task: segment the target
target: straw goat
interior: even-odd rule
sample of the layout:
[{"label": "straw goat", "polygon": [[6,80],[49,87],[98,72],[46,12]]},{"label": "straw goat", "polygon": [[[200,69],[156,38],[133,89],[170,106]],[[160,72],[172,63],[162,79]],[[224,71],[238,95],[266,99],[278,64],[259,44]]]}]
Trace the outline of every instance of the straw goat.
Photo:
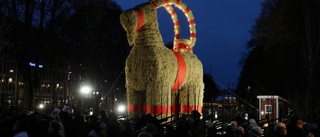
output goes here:
[{"label": "straw goat", "polygon": [[137,116],[142,113],[149,113],[155,115],[167,117],[174,115],[177,117],[182,114],[188,114],[193,110],[197,110],[202,113],[203,95],[204,86],[203,81],[203,72],[202,63],[192,51],[183,52],[179,52],[168,49],[164,44],[158,27],[156,7],[156,4],[160,5],[164,2],[157,0],[160,2],[148,2],[139,5],[122,13],[120,17],[121,24],[127,33],[127,39],[129,44],[133,46],[127,59],[125,68],[128,110],[129,117]]}]

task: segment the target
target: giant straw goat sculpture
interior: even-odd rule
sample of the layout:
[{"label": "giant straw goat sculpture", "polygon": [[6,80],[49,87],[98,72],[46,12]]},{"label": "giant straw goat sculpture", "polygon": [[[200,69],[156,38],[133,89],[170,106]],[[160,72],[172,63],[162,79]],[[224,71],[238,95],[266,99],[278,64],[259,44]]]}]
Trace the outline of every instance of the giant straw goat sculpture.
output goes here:
[{"label": "giant straw goat sculpture", "polygon": [[[121,14],[120,19],[121,23],[127,34],[128,43],[133,46],[128,57],[127,57],[125,70],[126,76],[127,99],[128,107],[128,113],[129,117],[139,116],[142,113],[148,113],[163,117],[169,117],[174,115],[178,117],[182,114],[187,114],[194,110],[198,110],[201,114],[202,110],[204,85],[203,82],[203,72],[202,63],[192,51],[193,47],[195,44],[195,24],[191,10],[183,3],[179,0],[154,0],[136,6],[135,8],[127,10]],[[164,44],[158,26],[156,9],[164,5],[171,16],[174,22],[175,29],[174,50],[167,49]],[[184,12],[190,24],[190,39],[179,39],[179,35],[177,32],[179,27],[176,15],[171,5],[174,5]]]}]

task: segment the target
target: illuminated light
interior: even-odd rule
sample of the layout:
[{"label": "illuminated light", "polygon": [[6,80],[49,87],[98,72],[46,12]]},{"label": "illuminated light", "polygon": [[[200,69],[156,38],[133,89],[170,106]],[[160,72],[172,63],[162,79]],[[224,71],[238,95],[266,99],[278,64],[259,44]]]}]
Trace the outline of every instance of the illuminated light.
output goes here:
[{"label": "illuminated light", "polygon": [[102,100],[105,98],[101,97],[101,101]]},{"label": "illuminated light", "polygon": [[119,107],[118,105],[118,112],[124,112],[126,108],[125,107],[124,105],[120,105]]},{"label": "illuminated light", "polygon": [[261,111],[261,115],[265,114],[264,113],[264,111]]},{"label": "illuminated light", "polygon": [[9,78],[8,81],[10,83],[14,80],[11,78]]},{"label": "illuminated light", "polygon": [[88,109],[90,110],[89,115],[93,115],[93,108]]},{"label": "illuminated light", "polygon": [[34,67],[36,66],[36,64],[32,62],[29,62],[29,66]]},{"label": "illuminated light", "polygon": [[39,68],[43,68],[43,65],[39,64],[38,66]]},{"label": "illuminated light", "polygon": [[266,123],[263,125],[263,129],[264,128],[268,127],[268,123]]},{"label": "illuminated light", "polygon": [[93,92],[94,95],[96,92]]},{"label": "illuminated light", "polygon": [[57,83],[56,85],[57,89],[59,87],[59,83]]},{"label": "illuminated light", "polygon": [[215,113],[215,119],[218,119],[218,115],[216,110]]},{"label": "illuminated light", "polygon": [[44,104],[39,104],[39,109],[43,109],[44,108]]},{"label": "illuminated light", "polygon": [[99,94],[99,92],[96,92],[96,94]]},{"label": "illuminated light", "polygon": [[15,71],[11,69],[10,68],[9,72],[12,73]]},{"label": "illuminated light", "polygon": [[92,87],[87,86],[83,86],[80,90],[81,93],[86,94],[90,93],[92,89],[90,88]]}]

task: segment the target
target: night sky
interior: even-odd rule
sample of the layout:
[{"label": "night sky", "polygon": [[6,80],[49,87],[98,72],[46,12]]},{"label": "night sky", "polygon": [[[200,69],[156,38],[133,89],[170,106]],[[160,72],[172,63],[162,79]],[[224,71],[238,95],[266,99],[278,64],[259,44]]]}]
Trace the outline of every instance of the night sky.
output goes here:
[{"label": "night sky", "polygon": [[[192,11],[195,18],[197,35],[197,40],[194,48],[194,52],[203,63],[204,72],[212,75],[218,87],[222,89],[225,88],[236,88],[240,74],[241,68],[239,63],[245,54],[247,54],[246,44],[250,39],[249,29],[255,24],[255,19],[257,19],[261,11],[261,4],[264,0],[188,0],[182,0]],[[160,30],[165,44],[173,40],[173,24],[171,18],[164,8],[159,8],[157,11]],[[175,8],[181,25],[181,34],[180,38],[189,38],[189,30],[188,23],[185,17],[179,9]],[[147,0],[113,0],[116,2],[125,10],[135,7],[136,5],[149,1]]]}]

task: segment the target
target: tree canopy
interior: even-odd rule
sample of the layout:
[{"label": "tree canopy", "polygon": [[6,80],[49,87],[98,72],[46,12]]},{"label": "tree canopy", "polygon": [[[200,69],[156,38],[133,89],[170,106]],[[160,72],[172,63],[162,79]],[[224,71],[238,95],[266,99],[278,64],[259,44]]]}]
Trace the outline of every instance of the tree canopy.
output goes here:
[{"label": "tree canopy", "polygon": [[320,26],[319,22],[320,16],[319,8],[320,4],[317,0],[266,0],[262,5],[262,11],[255,24],[250,31],[251,35],[251,39],[247,44],[250,51],[242,60],[242,69],[237,90],[242,96],[246,96],[248,85],[252,94],[254,93],[253,99],[256,99],[256,95],[278,95],[292,101],[292,108],[296,110],[297,114],[303,115],[311,120],[316,118],[316,113],[320,109],[313,104],[319,104],[319,99],[318,90],[315,85],[319,85],[320,80],[319,69],[319,63],[320,31]]}]

